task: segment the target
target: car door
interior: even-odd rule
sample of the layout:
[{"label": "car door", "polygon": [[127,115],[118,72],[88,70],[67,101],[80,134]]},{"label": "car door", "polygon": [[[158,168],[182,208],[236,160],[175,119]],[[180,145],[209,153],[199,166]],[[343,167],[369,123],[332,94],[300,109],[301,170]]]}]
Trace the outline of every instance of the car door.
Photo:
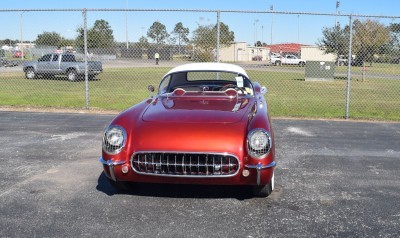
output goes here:
[{"label": "car door", "polygon": [[47,54],[38,59],[37,69],[37,73],[48,73],[48,71],[50,67],[50,63],[52,56],[52,54]]},{"label": "car door", "polygon": [[48,68],[48,72],[52,74],[57,74],[59,71],[59,60],[61,56],[58,54],[53,54],[50,62],[48,66],[49,66]]},{"label": "car door", "polygon": [[294,64],[295,62],[295,57],[292,55],[288,55],[287,58],[287,62],[285,63],[290,64]]}]

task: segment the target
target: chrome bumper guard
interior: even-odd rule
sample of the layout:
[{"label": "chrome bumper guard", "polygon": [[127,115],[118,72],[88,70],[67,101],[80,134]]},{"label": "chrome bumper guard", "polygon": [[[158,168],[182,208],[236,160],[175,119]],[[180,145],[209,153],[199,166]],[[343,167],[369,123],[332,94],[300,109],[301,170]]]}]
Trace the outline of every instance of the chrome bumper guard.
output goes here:
[{"label": "chrome bumper guard", "polygon": [[110,175],[113,181],[116,181],[116,179],[114,171],[114,166],[119,165],[121,165],[127,162],[125,161],[113,161],[112,159],[106,160],[104,160],[101,156],[98,161],[104,165],[108,165],[109,167]]},{"label": "chrome bumper guard", "polygon": [[276,162],[274,161],[272,161],[272,162],[266,165],[261,165],[263,164],[259,163],[256,165],[245,165],[245,168],[250,169],[256,169],[257,171],[257,185],[260,185],[261,181],[261,170],[266,169],[272,168],[276,166]]}]

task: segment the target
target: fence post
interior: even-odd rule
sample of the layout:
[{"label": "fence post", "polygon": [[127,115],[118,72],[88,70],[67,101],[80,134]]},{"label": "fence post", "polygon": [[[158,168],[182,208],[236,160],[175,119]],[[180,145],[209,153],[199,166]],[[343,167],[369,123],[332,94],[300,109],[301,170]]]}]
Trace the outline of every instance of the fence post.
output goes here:
[{"label": "fence post", "polygon": [[83,15],[83,22],[84,40],[84,54],[85,72],[85,93],[86,109],[89,110],[89,96],[88,77],[88,61],[87,56],[88,58],[87,43],[87,10],[88,9],[84,8],[82,13]]},{"label": "fence post", "polygon": [[216,60],[219,64],[220,60],[220,56],[219,54],[220,48],[220,10],[218,10],[217,13],[217,40],[216,45],[217,43],[216,48]]},{"label": "fence post", "polygon": [[349,21],[350,30],[349,43],[348,64],[347,75],[347,83],[346,102],[346,120],[348,120],[349,116],[349,111],[350,93],[350,87],[351,73],[352,55],[352,50],[353,32],[352,17],[350,14]]}]

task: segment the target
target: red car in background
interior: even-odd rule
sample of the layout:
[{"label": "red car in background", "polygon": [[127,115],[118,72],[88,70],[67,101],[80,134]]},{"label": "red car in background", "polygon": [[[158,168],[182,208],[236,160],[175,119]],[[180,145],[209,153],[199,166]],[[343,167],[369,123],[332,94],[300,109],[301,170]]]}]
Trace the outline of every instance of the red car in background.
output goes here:
[{"label": "red car in background", "polygon": [[[250,80],[244,69],[236,65],[219,63],[194,63],[176,67],[168,72],[161,81],[156,95],[126,110],[116,117],[103,131],[102,156],[99,160],[103,165],[104,172],[112,186],[118,189],[127,189],[129,183],[158,183],[224,185],[246,185],[252,188],[253,195],[264,197],[269,195],[274,189],[275,148],[273,132],[265,98],[266,88]],[[149,90],[153,92],[155,87],[149,85]]]},{"label": "red car in background", "polygon": [[[18,51],[14,51],[13,56],[13,58],[22,58],[23,54],[22,51],[16,50]],[[25,54],[24,57],[25,59]]]}]

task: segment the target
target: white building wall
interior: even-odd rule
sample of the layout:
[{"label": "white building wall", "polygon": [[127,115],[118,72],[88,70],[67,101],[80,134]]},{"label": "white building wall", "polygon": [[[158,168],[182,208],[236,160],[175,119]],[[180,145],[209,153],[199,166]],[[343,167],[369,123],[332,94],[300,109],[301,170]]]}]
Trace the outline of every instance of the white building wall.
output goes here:
[{"label": "white building wall", "polygon": [[245,62],[252,61],[253,57],[257,56],[261,56],[262,57],[262,61],[267,61],[268,59],[269,52],[269,48],[248,46],[246,42],[236,42],[234,43],[233,43],[228,47],[221,48],[219,53],[220,59],[221,61],[228,62]]},{"label": "white building wall", "polygon": [[336,55],[331,53],[327,54],[317,46],[302,46],[301,49],[301,59],[308,61],[336,61]]}]

